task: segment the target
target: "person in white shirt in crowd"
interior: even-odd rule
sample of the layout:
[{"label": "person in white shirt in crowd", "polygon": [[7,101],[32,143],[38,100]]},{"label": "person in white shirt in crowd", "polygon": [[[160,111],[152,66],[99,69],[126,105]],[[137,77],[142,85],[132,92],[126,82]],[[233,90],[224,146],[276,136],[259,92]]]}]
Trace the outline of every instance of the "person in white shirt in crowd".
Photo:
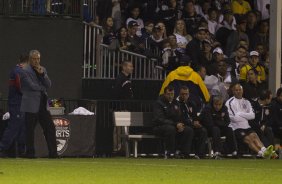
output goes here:
[{"label": "person in white shirt in crowd", "polygon": [[248,145],[249,148],[253,151],[258,154],[258,156],[265,158],[270,158],[276,152],[273,152],[273,145],[271,145],[266,148],[263,144],[254,130],[252,130],[250,126],[248,121],[253,119],[255,118],[255,114],[250,102],[247,100],[243,98],[243,90],[242,86],[238,83],[235,83],[232,87],[232,92],[234,96],[229,99],[226,103],[231,123],[230,124],[231,128],[234,130],[237,140],[242,142]]},{"label": "person in white shirt in crowd", "polygon": [[183,19],[180,19],[176,21],[175,25],[174,30],[173,32],[176,37],[177,41],[177,44],[179,48],[186,48],[186,46],[188,43],[188,42],[192,40],[192,39],[191,35],[187,34],[186,27],[186,25]]},{"label": "person in white shirt in crowd", "polygon": [[126,20],[126,25],[130,24],[128,23],[132,21],[133,21],[137,22],[138,26],[136,34],[137,36],[141,37],[142,35],[141,29],[144,28],[144,24],[143,20],[139,17],[140,15],[140,7],[135,5],[136,6],[132,6],[130,10],[130,12],[131,16]]},{"label": "person in white shirt in crowd", "polygon": [[208,23],[208,28],[210,33],[214,35],[215,35],[216,29],[218,25],[218,11],[216,9],[212,8],[211,7],[208,11],[208,15],[205,17]]}]

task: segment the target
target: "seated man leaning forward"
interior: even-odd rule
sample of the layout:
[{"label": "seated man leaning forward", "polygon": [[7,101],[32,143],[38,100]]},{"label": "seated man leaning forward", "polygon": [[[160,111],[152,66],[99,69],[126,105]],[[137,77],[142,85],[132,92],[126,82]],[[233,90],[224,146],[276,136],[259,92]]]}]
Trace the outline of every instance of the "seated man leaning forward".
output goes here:
[{"label": "seated man leaning forward", "polygon": [[177,146],[183,154],[189,154],[189,128],[185,127],[183,122],[181,122],[181,113],[180,108],[178,102],[174,98],[174,88],[171,86],[167,86],[164,90],[164,94],[160,96],[160,97],[157,101],[154,106],[154,117],[153,122],[156,124],[153,130],[155,134],[163,138],[164,139],[165,153],[165,158],[169,158],[173,156],[175,152],[176,141],[180,144]]},{"label": "seated man leaning forward", "polygon": [[242,97],[243,95],[243,90],[242,86],[238,83],[237,83],[232,86],[232,92],[234,96],[229,99],[226,103],[231,122],[230,125],[234,131],[235,135],[238,140],[243,142],[248,145],[251,150],[258,154],[258,156],[265,158],[271,158],[275,152],[273,152],[273,145],[271,145],[266,148],[265,147],[254,130],[252,130],[250,126],[248,121],[254,119],[255,115],[252,107],[250,102]]}]

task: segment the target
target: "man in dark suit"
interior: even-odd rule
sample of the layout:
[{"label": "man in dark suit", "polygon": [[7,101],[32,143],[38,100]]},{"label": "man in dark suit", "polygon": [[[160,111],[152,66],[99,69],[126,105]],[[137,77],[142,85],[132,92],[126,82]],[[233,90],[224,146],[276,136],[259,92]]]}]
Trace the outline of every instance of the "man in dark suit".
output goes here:
[{"label": "man in dark suit", "polygon": [[21,81],[22,93],[23,94],[22,99],[21,108],[21,112],[25,112],[26,128],[26,156],[29,158],[35,158],[34,139],[34,130],[38,120],[43,130],[43,131],[47,144],[49,152],[49,158],[57,158],[57,149],[56,142],[55,129],[50,113],[47,109],[47,89],[51,87],[51,81],[48,76],[45,68],[40,65],[40,52],[36,50],[32,50],[29,54],[29,64],[25,67],[23,76]]}]

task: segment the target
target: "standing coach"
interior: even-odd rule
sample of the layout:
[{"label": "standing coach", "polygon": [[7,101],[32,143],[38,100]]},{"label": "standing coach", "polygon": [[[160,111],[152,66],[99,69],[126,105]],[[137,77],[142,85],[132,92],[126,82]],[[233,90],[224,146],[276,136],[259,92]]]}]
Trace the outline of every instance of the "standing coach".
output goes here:
[{"label": "standing coach", "polygon": [[35,158],[34,137],[34,130],[37,122],[39,122],[43,130],[44,135],[46,140],[49,152],[49,158],[57,158],[57,149],[56,142],[55,129],[50,113],[47,109],[47,89],[51,87],[51,82],[48,76],[45,68],[40,65],[40,52],[36,50],[31,50],[29,54],[29,64],[25,67],[24,74],[22,80],[22,94],[23,92],[21,107],[21,111],[25,112],[26,128],[26,158]]}]

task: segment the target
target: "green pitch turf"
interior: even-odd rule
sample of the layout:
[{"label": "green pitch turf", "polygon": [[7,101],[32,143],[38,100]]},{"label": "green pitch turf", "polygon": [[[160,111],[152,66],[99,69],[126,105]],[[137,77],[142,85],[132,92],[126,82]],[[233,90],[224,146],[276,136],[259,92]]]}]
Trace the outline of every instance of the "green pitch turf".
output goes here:
[{"label": "green pitch turf", "polygon": [[149,159],[143,158],[139,159],[111,158],[96,158],[92,159],[88,158],[65,158],[63,159],[50,160],[48,159],[35,159],[31,160],[25,159],[0,159],[0,184],[90,184],[178,184],[229,184],[256,184],[261,183],[268,184],[276,184],[282,182],[282,160],[259,160],[253,159],[231,160],[227,159],[221,160],[179,160],[173,159],[169,160],[157,159]]}]

